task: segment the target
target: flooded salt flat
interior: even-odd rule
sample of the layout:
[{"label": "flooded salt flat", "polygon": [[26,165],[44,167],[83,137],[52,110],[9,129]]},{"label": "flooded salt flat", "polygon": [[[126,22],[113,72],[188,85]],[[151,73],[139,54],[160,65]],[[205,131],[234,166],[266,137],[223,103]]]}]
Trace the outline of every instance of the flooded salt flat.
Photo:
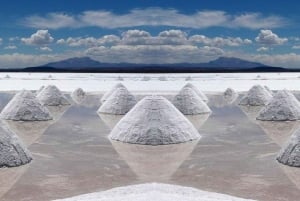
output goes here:
[{"label": "flooded salt flat", "polygon": [[[14,132],[20,136],[33,154],[34,160],[28,165],[21,167],[9,169],[0,169],[0,180],[8,182],[0,182],[0,196],[2,201],[44,201],[72,196],[109,189],[114,187],[149,182],[157,182],[175,184],[194,187],[204,190],[228,194],[245,198],[270,201],[298,200],[300,195],[300,169],[283,166],[276,162],[275,158],[280,148],[294,130],[300,127],[299,122],[291,122],[277,123],[256,121],[254,117],[259,108],[245,108],[237,106],[234,102],[225,100],[221,95],[211,95],[209,105],[212,111],[211,115],[198,115],[189,118],[203,137],[198,141],[174,145],[152,146],[135,145],[109,141],[107,137],[111,129],[119,120],[120,116],[106,115],[98,116],[96,112],[100,104],[99,97],[93,95],[86,98],[81,105],[74,105],[70,107],[57,109],[55,113],[56,119],[46,124],[35,122],[34,127],[24,123],[5,122]],[[0,93],[0,108],[3,108],[12,96],[11,94]]]}]

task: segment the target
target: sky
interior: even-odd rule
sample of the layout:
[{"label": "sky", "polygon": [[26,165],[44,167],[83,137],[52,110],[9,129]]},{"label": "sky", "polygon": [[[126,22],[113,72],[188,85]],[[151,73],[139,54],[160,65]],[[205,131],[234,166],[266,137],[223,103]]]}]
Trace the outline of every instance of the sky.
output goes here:
[{"label": "sky", "polygon": [[300,67],[300,3],[295,0],[284,1],[232,0],[163,0],[159,1],[149,0],[75,0],[55,0],[43,1],[29,0],[25,1],[7,0],[1,0],[0,15],[0,68],[8,68],[36,66],[68,58],[88,56],[101,62],[120,63],[120,62],[139,63],[198,63],[210,61],[222,56],[229,57],[236,57],[269,65],[296,68]]}]

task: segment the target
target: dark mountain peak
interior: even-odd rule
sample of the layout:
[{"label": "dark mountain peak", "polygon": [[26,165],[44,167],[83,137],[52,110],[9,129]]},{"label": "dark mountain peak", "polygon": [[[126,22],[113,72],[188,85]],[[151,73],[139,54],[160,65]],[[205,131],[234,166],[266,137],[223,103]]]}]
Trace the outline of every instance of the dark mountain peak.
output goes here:
[{"label": "dark mountain peak", "polygon": [[55,62],[49,63],[43,66],[46,66],[58,68],[74,68],[91,67],[96,67],[100,65],[101,63],[92,59],[89,57],[75,57],[71,58]]},{"label": "dark mountain peak", "polygon": [[266,65],[256,62],[249,61],[238,58],[232,57],[219,57],[218,59],[211,61],[207,64],[212,67],[222,67],[227,68],[225,67],[234,68],[252,68],[266,66]]}]

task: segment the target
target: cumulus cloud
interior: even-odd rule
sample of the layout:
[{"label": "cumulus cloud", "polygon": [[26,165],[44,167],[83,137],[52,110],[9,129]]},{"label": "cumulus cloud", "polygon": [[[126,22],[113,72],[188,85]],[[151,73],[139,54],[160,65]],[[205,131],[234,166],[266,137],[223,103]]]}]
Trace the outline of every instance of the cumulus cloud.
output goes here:
[{"label": "cumulus cloud", "polygon": [[90,37],[82,38],[84,37],[69,37],[66,39],[60,39],[56,41],[57,44],[62,45],[67,45],[71,47],[82,47],[80,46],[87,47],[92,47],[96,46],[105,45],[110,46],[116,44],[120,41],[120,37],[119,37],[115,35],[106,35],[100,38]]},{"label": "cumulus cloud", "polygon": [[159,26],[180,27],[200,29],[202,28],[215,27],[247,28],[251,29],[270,28],[275,28],[284,26],[288,23],[285,18],[278,16],[265,16],[260,13],[250,13],[238,15],[233,15],[224,11],[216,10],[209,11],[209,10],[200,11],[189,14],[184,14],[174,9],[150,8],[144,9],[135,9],[123,14],[118,14],[108,11],[103,10],[93,11],[85,11],[76,15],[70,15],[62,13],[50,13],[45,16],[29,16],[21,23],[26,26],[41,29],[75,28],[93,26],[110,29],[135,27],[144,26]]},{"label": "cumulus cloud", "polygon": [[260,44],[269,46],[276,45],[280,45],[288,41],[288,39],[286,38],[281,38],[276,34],[274,33],[270,30],[261,30],[257,37],[254,39]]},{"label": "cumulus cloud", "polygon": [[269,48],[267,47],[261,47],[256,50],[259,52],[264,52],[269,50]]},{"label": "cumulus cloud", "polygon": [[293,48],[291,49],[300,49],[300,45],[295,45],[291,47]]},{"label": "cumulus cloud", "polygon": [[39,48],[41,51],[52,52],[52,49],[48,47],[41,47]]},{"label": "cumulus cloud", "polygon": [[4,39],[0,38],[0,46],[2,44],[3,40]]},{"label": "cumulus cloud", "polygon": [[38,30],[37,32],[33,34],[28,38],[21,38],[21,41],[26,44],[28,45],[32,45],[43,46],[47,45],[53,42],[54,40],[54,39],[48,31],[49,30]]},{"label": "cumulus cloud", "polygon": [[17,46],[13,45],[9,45],[4,48],[4,49],[11,50],[17,49]]},{"label": "cumulus cloud", "polygon": [[238,46],[251,44],[253,42],[249,39],[243,39],[239,37],[234,38],[230,37],[227,38],[219,37],[210,38],[203,35],[194,35],[190,37],[189,36],[189,41],[196,44],[201,44],[218,47],[227,46]]}]

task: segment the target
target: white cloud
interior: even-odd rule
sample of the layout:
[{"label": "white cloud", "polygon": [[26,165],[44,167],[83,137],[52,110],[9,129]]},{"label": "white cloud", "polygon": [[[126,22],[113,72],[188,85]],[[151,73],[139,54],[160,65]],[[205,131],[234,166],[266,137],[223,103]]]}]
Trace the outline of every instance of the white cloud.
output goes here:
[{"label": "white cloud", "polygon": [[291,49],[300,49],[300,45],[295,45],[291,47],[293,48]]},{"label": "white cloud", "polygon": [[288,39],[286,38],[281,38],[276,34],[274,33],[270,30],[261,30],[257,37],[254,39],[260,44],[269,46],[276,45],[280,45],[288,41]]},{"label": "white cloud", "polygon": [[13,45],[9,45],[4,48],[5,49],[12,50],[17,49],[17,46]]},{"label": "white cloud", "polygon": [[9,37],[9,41],[12,42],[19,40],[19,37],[15,36],[16,37]]},{"label": "white cloud", "polygon": [[54,39],[48,31],[49,30],[38,30],[37,32],[31,35],[31,37],[27,38],[21,38],[21,41],[26,44],[29,45],[33,45],[42,46],[47,45],[53,42],[54,40]]},{"label": "white cloud", "polygon": [[278,16],[265,16],[259,13],[250,13],[238,15],[234,15],[224,12],[226,11],[214,10],[210,11],[208,10],[200,11],[190,14],[184,14],[174,9],[150,8],[144,9],[135,9],[123,14],[118,14],[108,11],[103,10],[93,11],[86,11],[76,15],[71,15],[60,13],[50,13],[45,16],[28,16],[22,23],[26,26],[41,29],[48,29],[71,28],[86,27],[93,26],[112,29],[117,28],[124,28],[144,26],[161,26],[180,27],[200,29],[204,28],[213,27],[247,28],[251,29],[270,28],[275,28],[284,26],[288,23],[285,18]]},{"label": "white cloud", "polygon": [[267,47],[261,47],[256,50],[259,52],[264,52],[269,51],[269,48]]},{"label": "white cloud", "polygon": [[0,38],[0,46],[2,44],[3,40],[4,39]]},{"label": "white cloud", "polygon": [[48,47],[40,47],[39,49],[42,51],[48,52],[52,52],[52,49]]},{"label": "white cloud", "polygon": [[70,37],[66,39],[60,39],[55,42],[60,45],[61,45],[65,44],[71,47],[82,47],[80,46],[87,47],[92,47],[101,45],[105,45],[110,46],[116,44],[120,41],[120,37],[119,37],[115,35],[106,35],[100,38],[90,37],[83,38],[81,37],[74,37],[76,38]]},{"label": "white cloud", "polygon": [[196,44],[201,44],[218,47],[227,46],[238,46],[251,44],[253,42],[249,39],[243,39],[239,37],[234,38],[230,37],[226,38],[218,37],[210,38],[203,35],[194,35],[190,37],[189,36],[189,41]]}]

